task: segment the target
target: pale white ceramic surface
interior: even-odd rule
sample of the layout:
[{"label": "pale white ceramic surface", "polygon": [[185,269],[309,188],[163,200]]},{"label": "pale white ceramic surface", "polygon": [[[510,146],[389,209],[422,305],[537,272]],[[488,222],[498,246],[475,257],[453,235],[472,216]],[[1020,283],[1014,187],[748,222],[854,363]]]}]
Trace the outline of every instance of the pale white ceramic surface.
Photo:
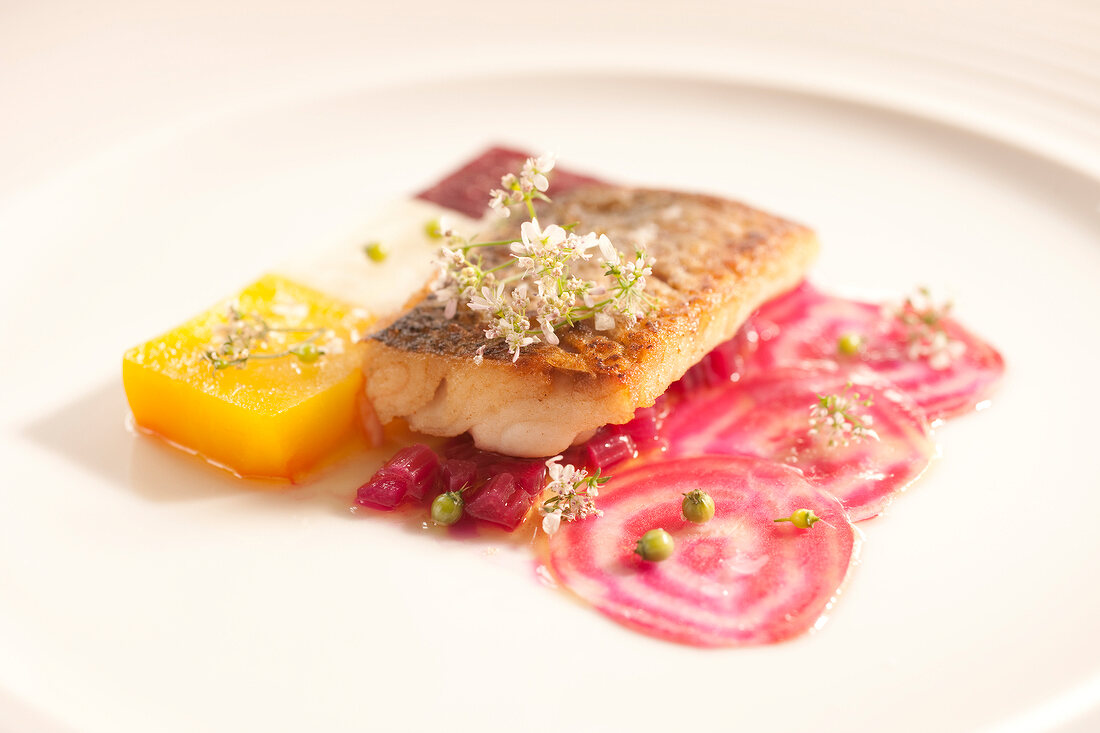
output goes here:
[{"label": "pale white ceramic surface", "polygon": [[[102,162],[93,178],[77,176],[19,200],[0,213],[0,233],[10,265],[3,269],[2,481],[0,495],[0,730],[150,731],[241,730],[661,730],[1089,730],[1100,706],[1100,633],[1098,456],[1095,443],[1100,184],[1045,158],[946,125],[822,96],[684,77],[552,73],[534,80],[542,96],[566,100],[583,113],[511,123],[532,80],[508,77],[394,87],[265,110]],[[943,458],[885,517],[867,523],[862,564],[823,632],[782,646],[706,652],[672,646],[624,630],[543,583],[523,545],[448,541],[414,526],[348,513],[349,498],[370,461],[356,460],[295,491],[251,491],[186,457],[127,432],[118,361],[122,350],[193,313],[297,249],[328,241],[361,225],[373,206],[418,186],[493,139],[560,152],[565,164],[624,181],[705,190],[738,197],[815,225],[825,245],[813,277],[825,287],[854,294],[897,294],[924,282],[954,294],[961,318],[1004,350],[1010,372],[991,409],[940,428]]]}]

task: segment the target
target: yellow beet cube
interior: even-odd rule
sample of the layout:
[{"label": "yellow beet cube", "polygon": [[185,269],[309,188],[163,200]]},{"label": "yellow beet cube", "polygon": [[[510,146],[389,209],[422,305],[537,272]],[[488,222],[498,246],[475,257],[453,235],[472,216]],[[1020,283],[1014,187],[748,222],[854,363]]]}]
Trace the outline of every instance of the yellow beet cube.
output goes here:
[{"label": "yellow beet cube", "polygon": [[363,345],[359,343],[372,319],[364,311],[283,278],[267,275],[241,292],[236,298],[206,312],[170,332],[126,352],[123,361],[123,383],[136,424],[243,476],[295,478],[349,440],[359,425],[358,407],[363,385],[362,371]]}]

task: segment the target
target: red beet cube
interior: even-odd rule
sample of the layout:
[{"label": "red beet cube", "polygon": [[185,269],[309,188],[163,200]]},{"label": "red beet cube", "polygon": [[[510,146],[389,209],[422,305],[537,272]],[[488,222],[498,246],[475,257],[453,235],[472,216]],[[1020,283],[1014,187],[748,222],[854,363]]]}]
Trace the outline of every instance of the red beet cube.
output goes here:
[{"label": "red beet cube", "polygon": [[358,489],[356,502],[362,505],[386,508],[392,508],[407,497],[419,500],[427,494],[434,495],[437,481],[440,474],[440,459],[428,446],[421,444],[414,444],[399,451],[366,483]]},{"label": "red beet cube", "polygon": [[502,473],[493,477],[480,489],[468,499],[465,508],[466,513],[478,519],[500,525],[510,532],[520,525],[538,496],[529,493],[517,484],[515,479],[510,473]]},{"label": "red beet cube", "polygon": [[485,468],[485,474],[490,477],[501,474],[510,474],[518,487],[530,494],[541,494],[545,484],[546,468],[544,459],[531,459],[509,458],[492,454],[485,454],[495,456],[496,460],[489,461]]},{"label": "red beet cube", "polygon": [[478,477],[478,465],[474,461],[451,458],[444,461],[441,468],[441,483],[443,492],[455,492],[465,487],[474,485]]},{"label": "red beet cube", "polygon": [[636,452],[634,443],[630,436],[605,426],[587,443],[588,457],[588,465],[595,469],[605,469],[616,464],[634,457]]},{"label": "red beet cube", "polygon": [[358,504],[375,508],[392,509],[408,494],[409,486],[408,478],[404,476],[386,473],[380,470],[365,484],[358,489],[356,500]]}]

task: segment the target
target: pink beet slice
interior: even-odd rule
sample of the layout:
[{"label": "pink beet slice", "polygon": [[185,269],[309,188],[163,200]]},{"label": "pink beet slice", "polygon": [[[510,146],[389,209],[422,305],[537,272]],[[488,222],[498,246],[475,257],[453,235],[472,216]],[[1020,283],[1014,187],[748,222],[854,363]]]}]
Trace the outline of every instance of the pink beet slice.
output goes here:
[{"label": "pink beet slice", "polygon": [[[907,330],[894,316],[885,313],[879,305],[829,296],[804,283],[799,288],[766,304],[749,321],[735,339],[743,371],[752,374],[782,366],[796,366],[822,362],[835,363],[845,369],[862,366],[872,369],[912,396],[930,420],[955,416],[969,411],[988,398],[1003,375],[1004,360],[995,349],[949,317],[942,321],[946,337],[961,344],[962,353],[940,369],[926,356],[909,357]],[[858,334],[864,340],[859,355],[847,356],[838,352],[838,339],[847,334]]]},{"label": "pink beet slice", "polygon": [[[778,642],[798,635],[813,627],[834,600],[847,575],[857,547],[857,536],[838,501],[809,483],[795,468],[751,457],[709,456],[650,463],[618,474],[601,490],[599,502],[604,516],[563,524],[550,541],[550,564],[563,585],[619,623],[666,640],[706,647],[726,647]],[[636,542],[646,531],[661,527],[673,536],[676,548],[671,558],[659,563],[644,562],[634,552]],[[682,493],[698,488],[707,491],[715,501],[715,517],[704,525],[693,525],[681,517]],[[807,530],[773,521],[805,507],[823,519]]]},{"label": "pink beet slice", "polygon": [[[871,372],[849,372],[814,369],[780,368],[692,395],[675,406],[664,423],[671,456],[722,454],[752,455],[792,465],[802,470],[811,481],[840,500],[856,522],[881,513],[893,496],[919,477],[936,451],[925,416],[907,395]],[[810,414],[820,395],[836,394],[852,396],[856,394],[873,404],[853,406],[854,415],[870,417],[875,436],[829,446],[827,429],[811,434]]]},{"label": "pink beet slice", "polygon": [[[500,187],[502,176],[509,173],[518,174],[525,161],[531,154],[500,147],[494,147],[487,150],[425,191],[419,193],[417,197],[457,211],[473,218],[480,218],[488,209],[489,191]],[[550,175],[550,195],[554,196],[581,185],[600,183],[595,179],[555,168]]]}]

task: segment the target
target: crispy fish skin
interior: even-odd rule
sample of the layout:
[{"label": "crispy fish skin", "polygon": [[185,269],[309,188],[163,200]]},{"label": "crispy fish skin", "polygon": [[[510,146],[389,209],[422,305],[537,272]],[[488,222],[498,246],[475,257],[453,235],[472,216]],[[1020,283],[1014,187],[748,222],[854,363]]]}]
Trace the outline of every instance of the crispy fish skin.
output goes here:
[{"label": "crispy fish skin", "polygon": [[[667,387],[718,344],[732,337],[748,315],[763,303],[799,284],[818,251],[817,238],[809,228],[733,201],[705,195],[646,189],[594,186],[572,190],[538,211],[541,225],[579,223],[580,230],[607,234],[624,255],[632,255],[635,241],[643,240],[656,261],[646,292],[657,297],[658,307],[634,326],[598,332],[589,321],[559,331],[560,346],[542,343],[525,348],[515,364],[500,338],[488,344],[480,367],[473,358],[478,347],[485,344],[483,324],[473,312],[463,308],[452,320],[446,319],[441,305],[427,299],[371,338],[365,364],[367,395],[383,423],[402,416],[416,431],[448,437],[469,431],[478,447],[516,456],[549,456],[560,452],[604,424],[629,422],[637,408],[652,405]],[[500,237],[518,237],[518,221]]]}]

